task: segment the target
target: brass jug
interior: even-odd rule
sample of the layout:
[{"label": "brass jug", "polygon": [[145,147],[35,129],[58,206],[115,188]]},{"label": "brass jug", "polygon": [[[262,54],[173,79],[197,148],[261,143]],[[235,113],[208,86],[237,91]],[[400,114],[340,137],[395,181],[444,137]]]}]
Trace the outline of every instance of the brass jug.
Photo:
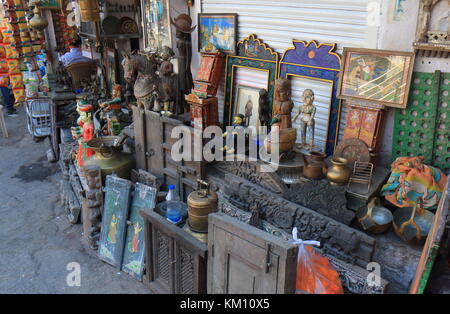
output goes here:
[{"label": "brass jug", "polygon": [[201,180],[197,180],[197,191],[190,193],[187,200],[188,208],[188,220],[189,226],[193,231],[203,233],[208,233],[208,215],[217,211],[218,207],[218,197],[216,193],[210,190],[209,185],[207,182]]},{"label": "brass jug", "polygon": [[347,159],[340,157],[336,158],[331,161],[333,165],[329,169],[327,173],[327,178],[332,185],[335,185],[342,186],[347,184],[350,178],[350,170],[346,167],[347,163]]},{"label": "brass jug", "polygon": [[119,143],[121,138],[116,136],[107,136],[103,137],[95,138],[87,142],[87,146],[95,151],[95,155],[89,158],[85,163],[86,166],[91,165],[98,165],[101,170],[103,183],[105,181],[107,175],[115,174],[119,177],[125,179],[129,179],[131,171],[134,167],[135,161],[132,154],[121,152],[121,146]]},{"label": "brass jug", "polygon": [[304,160],[303,176],[310,179],[323,179],[327,172],[327,165],[324,160],[328,156],[320,152],[315,151],[311,151],[309,156],[305,157],[302,153],[303,162]]}]

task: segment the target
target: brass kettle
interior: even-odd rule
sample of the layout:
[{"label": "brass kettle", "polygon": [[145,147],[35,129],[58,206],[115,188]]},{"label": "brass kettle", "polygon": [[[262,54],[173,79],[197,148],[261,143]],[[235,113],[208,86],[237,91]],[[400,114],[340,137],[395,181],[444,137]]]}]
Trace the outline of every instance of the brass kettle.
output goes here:
[{"label": "brass kettle", "polygon": [[309,155],[305,157],[304,153],[302,156],[304,164],[303,172],[303,176],[310,179],[323,179],[326,175],[328,167],[324,160],[327,156],[323,153],[315,151],[311,151]]}]

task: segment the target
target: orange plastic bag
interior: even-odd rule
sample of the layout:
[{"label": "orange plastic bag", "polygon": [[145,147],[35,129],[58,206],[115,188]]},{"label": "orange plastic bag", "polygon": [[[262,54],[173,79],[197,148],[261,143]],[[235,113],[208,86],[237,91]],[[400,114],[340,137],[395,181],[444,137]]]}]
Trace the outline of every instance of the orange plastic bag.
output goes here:
[{"label": "orange plastic bag", "polygon": [[320,246],[320,242],[316,241],[303,241],[297,238],[297,228],[293,228],[293,239],[291,243],[298,244],[299,248],[298,252],[297,261],[296,290],[297,294],[307,293],[314,294],[342,294],[344,293],[339,275],[330,263],[328,259],[317,253],[311,245]]}]

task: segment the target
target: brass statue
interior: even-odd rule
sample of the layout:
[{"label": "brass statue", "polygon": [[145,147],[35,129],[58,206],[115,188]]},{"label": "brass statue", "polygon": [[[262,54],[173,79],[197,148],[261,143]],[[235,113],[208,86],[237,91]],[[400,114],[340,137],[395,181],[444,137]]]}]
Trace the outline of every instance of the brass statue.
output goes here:
[{"label": "brass statue", "polygon": [[[246,127],[245,116],[241,114],[236,114],[238,115],[235,115],[233,120],[232,131],[223,133],[223,137],[227,138],[226,139],[225,146],[221,149],[227,153],[232,154],[237,150],[235,148],[237,143],[236,138],[241,135],[245,133]],[[228,144],[234,145],[232,146],[234,147],[229,147]]]},{"label": "brass statue", "polygon": [[[303,105],[299,107],[299,111],[294,118],[294,123],[300,115],[301,121],[300,123],[301,127],[301,143],[302,147],[309,149],[314,149],[315,120],[316,108],[313,103],[315,98],[314,93],[311,89],[306,89],[303,93]],[[310,140],[310,144],[307,144],[307,133],[309,133]]]}]

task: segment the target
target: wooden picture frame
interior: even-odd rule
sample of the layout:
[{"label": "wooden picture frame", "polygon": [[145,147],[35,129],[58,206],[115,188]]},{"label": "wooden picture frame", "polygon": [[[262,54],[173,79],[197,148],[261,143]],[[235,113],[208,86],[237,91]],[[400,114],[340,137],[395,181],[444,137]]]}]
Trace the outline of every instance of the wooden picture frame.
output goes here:
[{"label": "wooden picture frame", "polygon": [[[141,0],[142,16],[143,45],[145,51],[151,51],[154,46],[160,51],[165,46],[172,47],[172,38],[170,6],[170,0]],[[161,10],[157,9],[159,3]],[[162,15],[158,15],[160,11]]]},{"label": "wooden picture frame", "polygon": [[119,61],[118,63],[119,58],[117,50],[118,49],[106,47],[105,50],[104,54],[105,54],[104,58],[105,62],[105,78],[107,85],[108,91],[111,93],[114,85],[119,83],[119,75],[120,71],[119,66]]},{"label": "wooden picture frame", "polygon": [[[234,55],[236,54],[236,43],[238,36],[238,15],[231,13],[198,13],[198,51],[204,51],[208,44],[210,43],[223,53]],[[223,35],[221,36],[215,35],[213,30],[216,26],[218,30]],[[219,26],[218,23],[222,23]],[[227,41],[227,37],[229,37]]]},{"label": "wooden picture frame", "polygon": [[[248,127],[255,127],[257,130],[260,125],[259,120],[259,91],[260,89],[248,86],[242,85],[237,85],[236,88],[235,98],[234,105],[234,111],[233,115],[239,114],[243,114],[246,118],[246,123]],[[251,101],[251,106],[252,108],[250,121],[247,121],[248,117],[247,112],[247,107],[248,101]]]},{"label": "wooden picture frame", "polygon": [[406,108],[414,64],[415,52],[406,52],[344,47],[342,71],[339,82],[338,93],[338,97],[342,99],[369,102],[402,109]]},{"label": "wooden picture frame", "polygon": [[268,73],[268,79],[266,89],[268,91],[267,96],[270,110],[268,111],[272,113],[272,107],[275,83],[278,71],[278,65],[279,57],[278,53],[264,43],[253,34],[248,36],[248,37],[237,43],[237,52],[236,56],[227,55],[226,63],[225,86],[225,100],[223,120],[223,126],[225,127],[231,125],[232,121],[232,116],[234,112],[234,104],[233,102],[235,93],[234,78],[236,69],[241,68],[246,68],[259,71],[263,71]]},{"label": "wooden picture frame", "polygon": [[337,93],[341,61],[340,55],[335,52],[336,48],[336,44],[332,43],[324,43],[320,44],[314,40],[307,42],[306,41],[292,40],[293,47],[287,49],[284,53],[281,59],[279,69],[279,77],[285,78],[296,77],[305,78],[330,83],[332,88],[328,116],[328,124],[326,132],[326,141],[323,150],[327,155],[332,155],[339,135],[339,125],[341,109],[340,101],[337,97]]}]

